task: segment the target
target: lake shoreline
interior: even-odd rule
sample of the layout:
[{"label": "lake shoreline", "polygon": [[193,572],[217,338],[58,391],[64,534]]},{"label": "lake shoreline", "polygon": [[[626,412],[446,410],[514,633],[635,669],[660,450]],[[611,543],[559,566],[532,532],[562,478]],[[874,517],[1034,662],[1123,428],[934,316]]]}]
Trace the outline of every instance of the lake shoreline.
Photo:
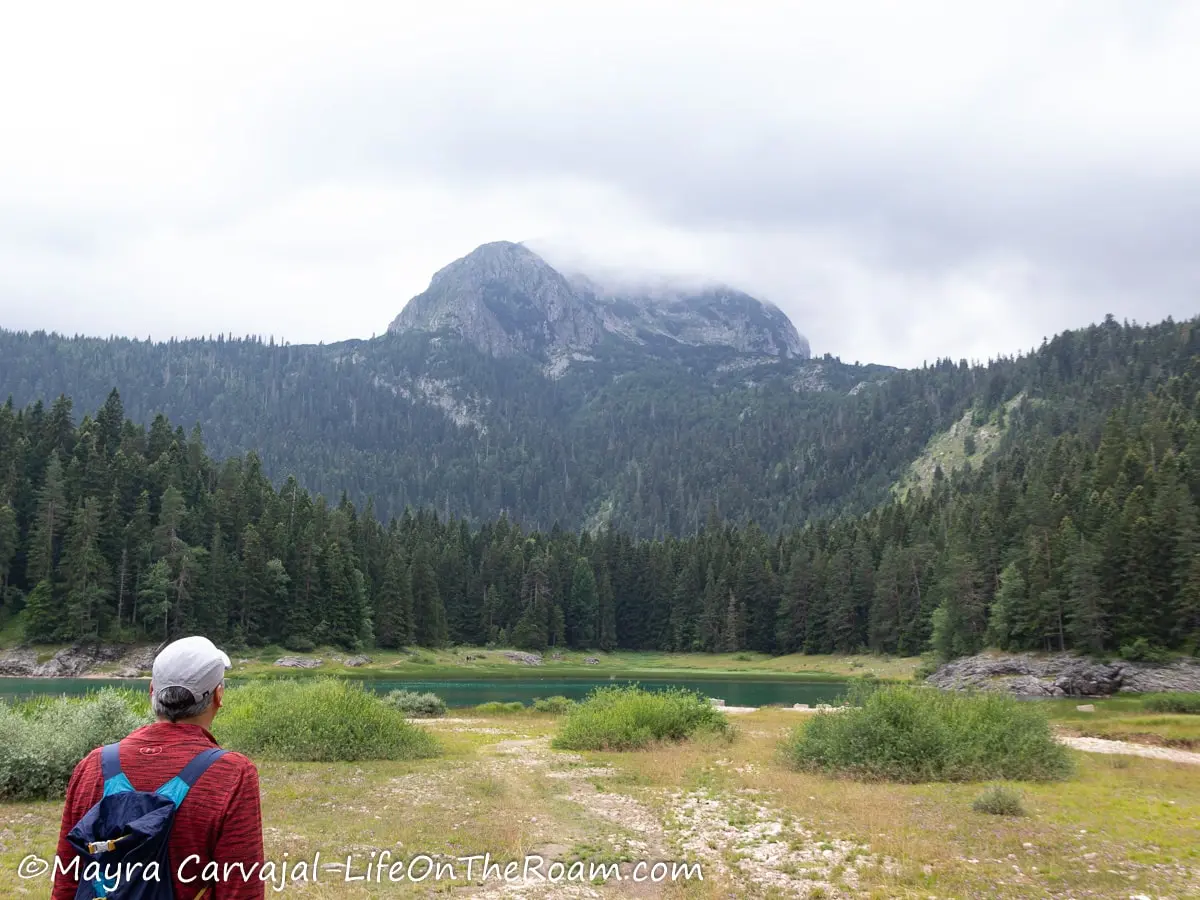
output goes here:
[{"label": "lake shoreline", "polygon": [[[333,676],[364,679],[405,677],[426,679],[563,677],[632,679],[660,677],[745,680],[750,679],[838,682],[865,676],[887,681],[909,680],[919,664],[919,659],[878,657],[870,655],[773,656],[761,653],[673,653],[642,651],[565,650],[536,654],[504,648],[468,647],[367,650],[365,655],[324,647],[306,653],[274,646],[229,651],[235,676],[244,678]],[[98,643],[67,646],[25,646],[0,650],[0,677],[132,678],[148,676],[155,649],[153,645],[121,645]]]}]

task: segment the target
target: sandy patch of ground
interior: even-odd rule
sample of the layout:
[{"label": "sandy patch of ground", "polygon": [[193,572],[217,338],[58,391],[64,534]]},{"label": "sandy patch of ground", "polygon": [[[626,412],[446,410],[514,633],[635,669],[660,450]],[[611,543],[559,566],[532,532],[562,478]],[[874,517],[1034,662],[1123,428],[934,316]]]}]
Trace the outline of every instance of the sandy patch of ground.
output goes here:
[{"label": "sandy patch of ground", "polygon": [[1060,742],[1075,749],[1090,753],[1131,755],[1195,765],[1200,765],[1200,753],[1150,745],[1096,738],[1069,736],[1058,737]]}]

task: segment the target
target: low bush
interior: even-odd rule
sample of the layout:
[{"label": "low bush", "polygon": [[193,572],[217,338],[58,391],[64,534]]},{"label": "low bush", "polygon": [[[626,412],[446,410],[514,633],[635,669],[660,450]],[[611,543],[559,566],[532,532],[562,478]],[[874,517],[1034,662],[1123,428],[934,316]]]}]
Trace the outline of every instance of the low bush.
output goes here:
[{"label": "low bush", "polygon": [[914,682],[923,682],[938,671],[942,663],[935,654],[928,653],[921,656],[921,660],[917,667],[913,671],[912,678]]},{"label": "low bush", "polygon": [[1119,655],[1122,659],[1138,662],[1159,663],[1170,662],[1173,658],[1173,654],[1153,643],[1144,637],[1139,637],[1129,644],[1120,646]]},{"label": "low bush", "polygon": [[558,748],[576,750],[631,750],[644,748],[654,741],[680,741],[700,732],[728,735],[732,733],[727,718],[702,695],[681,689],[651,692],[635,686],[597,688],[582,702],[571,709],[552,745]]},{"label": "low bush", "polygon": [[486,715],[511,714],[524,712],[526,708],[522,703],[516,701],[508,702],[491,701],[476,706],[476,712]]},{"label": "low bush", "polygon": [[990,788],[974,800],[972,806],[975,811],[985,814],[1016,817],[1026,815],[1022,800],[1022,796],[1019,792],[1001,785],[997,785]]},{"label": "low bush", "polygon": [[1188,693],[1179,692],[1164,694],[1148,698],[1145,702],[1146,709],[1159,713],[1200,714],[1200,693]]},{"label": "low bush", "polygon": [[564,696],[559,695],[545,698],[538,698],[533,701],[533,711],[557,715],[567,714],[571,709],[577,705],[574,701]]},{"label": "low bush", "polygon": [[445,701],[437,695],[430,692],[421,693],[405,690],[394,690],[385,695],[385,700],[408,718],[436,718],[446,714],[447,708]]},{"label": "low bush", "polygon": [[1053,780],[1067,777],[1073,769],[1068,751],[1055,740],[1044,710],[1033,704],[1000,694],[962,694],[909,685],[891,685],[867,690],[852,691],[850,708],[817,714],[796,728],[782,746],[783,755],[795,768],[867,779],[883,779],[905,782],[1007,780]]},{"label": "low bush", "polygon": [[425,758],[437,755],[441,751],[435,738],[407,721],[402,713],[375,693],[364,689],[360,683],[346,679],[258,680],[227,690],[225,705],[214,722],[214,732],[223,745],[260,759],[299,761],[350,761],[380,759],[392,760]]},{"label": "low bush", "polygon": [[122,739],[132,731],[150,721],[148,697],[133,692],[105,688],[96,693],[76,698],[42,698],[15,705],[0,703],[0,800],[6,801],[61,798],[76,764],[96,747]]}]

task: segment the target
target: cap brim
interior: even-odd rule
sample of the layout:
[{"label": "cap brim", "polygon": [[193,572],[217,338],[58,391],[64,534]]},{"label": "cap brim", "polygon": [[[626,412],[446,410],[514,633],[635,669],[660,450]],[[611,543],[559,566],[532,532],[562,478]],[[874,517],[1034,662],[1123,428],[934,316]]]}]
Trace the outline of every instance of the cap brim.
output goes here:
[{"label": "cap brim", "polygon": [[232,668],[232,664],[230,658],[224,651],[218,650],[223,661],[224,665],[226,669]]}]

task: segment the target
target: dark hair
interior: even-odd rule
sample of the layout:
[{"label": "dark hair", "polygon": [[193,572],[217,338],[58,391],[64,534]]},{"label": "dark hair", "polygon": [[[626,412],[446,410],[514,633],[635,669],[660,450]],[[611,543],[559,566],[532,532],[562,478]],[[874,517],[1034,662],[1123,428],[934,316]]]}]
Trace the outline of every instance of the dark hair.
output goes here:
[{"label": "dark hair", "polygon": [[215,692],[206,693],[199,701],[189,689],[181,687],[168,687],[160,690],[155,690],[152,697],[152,706],[154,714],[171,722],[175,722],[180,719],[187,719],[200,715],[206,711],[211,704]]}]

